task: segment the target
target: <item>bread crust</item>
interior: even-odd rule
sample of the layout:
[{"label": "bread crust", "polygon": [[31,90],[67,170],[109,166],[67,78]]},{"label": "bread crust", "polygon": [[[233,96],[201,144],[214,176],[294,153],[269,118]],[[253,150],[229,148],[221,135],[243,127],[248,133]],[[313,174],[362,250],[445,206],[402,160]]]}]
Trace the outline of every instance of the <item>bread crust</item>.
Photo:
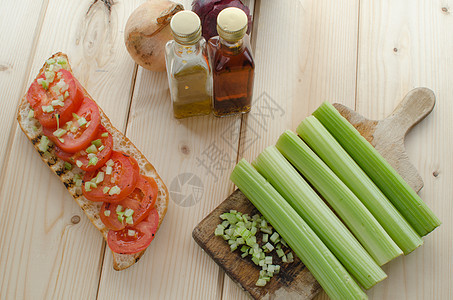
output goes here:
[{"label": "bread crust", "polygon": [[[50,144],[47,152],[43,152],[39,150],[39,145],[43,134],[42,127],[36,119],[32,118],[28,118],[28,114],[31,109],[25,94],[19,105],[17,113],[17,120],[22,130],[31,142],[41,158],[60,179],[68,191],[92,223],[102,234],[106,242],[109,229],[105,227],[100,218],[99,214],[102,203],[89,201],[82,195],[82,191],[80,187],[76,187],[73,179],[75,174],[84,175],[84,171],[74,166],[72,170],[67,170],[64,165],[64,162],[55,155],[55,146]],[[159,215],[158,230],[162,223],[167,211],[169,196],[168,190],[152,164],[146,158],[125,135],[114,127],[107,116],[98,105],[101,118],[101,123],[112,135],[114,143],[113,149],[117,151],[122,151],[132,156],[138,161],[140,168],[140,174],[153,178],[156,182],[158,186],[158,195],[155,206]],[[126,269],[136,263],[147,249],[135,254],[123,254],[113,253],[113,268],[118,271]],[[50,58],[64,57],[68,62],[68,71],[72,72],[67,55],[63,53],[59,52],[51,56]],[[81,86],[86,97],[93,100],[84,87]],[[38,77],[45,70],[47,63],[45,63],[38,73]]]}]

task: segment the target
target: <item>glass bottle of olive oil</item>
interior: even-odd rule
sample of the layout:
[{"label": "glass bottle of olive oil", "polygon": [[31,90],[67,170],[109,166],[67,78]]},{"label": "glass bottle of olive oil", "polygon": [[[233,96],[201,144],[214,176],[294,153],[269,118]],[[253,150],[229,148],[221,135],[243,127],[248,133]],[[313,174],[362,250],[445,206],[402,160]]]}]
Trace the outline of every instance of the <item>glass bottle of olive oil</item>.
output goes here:
[{"label": "glass bottle of olive oil", "polygon": [[169,41],[166,45],[166,66],[174,114],[175,118],[184,118],[199,115],[204,115],[209,114],[211,110],[212,94],[212,81],[206,51],[206,41],[201,35],[201,23],[199,17],[191,11],[181,11],[174,15],[171,20],[170,25],[174,40]]}]

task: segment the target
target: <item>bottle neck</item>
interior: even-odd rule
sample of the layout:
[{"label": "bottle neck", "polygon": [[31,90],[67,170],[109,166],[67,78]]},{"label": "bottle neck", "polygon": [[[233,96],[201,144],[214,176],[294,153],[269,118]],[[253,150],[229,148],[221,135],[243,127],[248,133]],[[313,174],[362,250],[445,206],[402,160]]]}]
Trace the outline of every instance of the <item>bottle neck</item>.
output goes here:
[{"label": "bottle neck", "polygon": [[236,41],[228,41],[224,39],[221,37],[219,37],[220,46],[223,52],[224,51],[228,53],[235,54],[236,54],[242,51],[244,43],[243,38],[240,39]]},{"label": "bottle neck", "polygon": [[201,40],[193,44],[189,45],[181,44],[177,41],[175,41],[174,50],[176,55],[180,56],[181,57],[191,56],[193,55],[194,56],[199,54],[201,50],[200,42]]}]

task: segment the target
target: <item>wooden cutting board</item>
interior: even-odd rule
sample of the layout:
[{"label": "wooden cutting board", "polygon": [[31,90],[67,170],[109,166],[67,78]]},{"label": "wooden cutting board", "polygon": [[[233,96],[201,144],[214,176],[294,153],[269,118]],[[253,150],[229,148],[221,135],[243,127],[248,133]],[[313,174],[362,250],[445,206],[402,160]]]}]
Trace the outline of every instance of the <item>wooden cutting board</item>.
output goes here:
[{"label": "wooden cutting board", "polygon": [[[321,287],[298,258],[292,263],[282,265],[280,273],[272,278],[270,282],[263,288],[255,286],[259,273],[260,268],[254,265],[249,258],[241,258],[239,250],[231,252],[228,244],[222,239],[214,235],[215,228],[220,222],[219,215],[232,209],[252,215],[258,212],[257,210],[240,191],[236,190],[202,221],[195,228],[192,234],[194,239],[200,246],[225,272],[231,278],[241,286],[243,290],[256,299],[312,299],[321,291]],[[404,147],[404,137],[411,128],[422,120],[434,109],[435,97],[433,92],[426,88],[416,88],[408,93],[391,115],[381,121],[369,120],[350,109],[340,104],[333,104],[336,108],[389,162],[410,185],[417,193],[423,186],[423,182],[416,169],[410,162]]]}]

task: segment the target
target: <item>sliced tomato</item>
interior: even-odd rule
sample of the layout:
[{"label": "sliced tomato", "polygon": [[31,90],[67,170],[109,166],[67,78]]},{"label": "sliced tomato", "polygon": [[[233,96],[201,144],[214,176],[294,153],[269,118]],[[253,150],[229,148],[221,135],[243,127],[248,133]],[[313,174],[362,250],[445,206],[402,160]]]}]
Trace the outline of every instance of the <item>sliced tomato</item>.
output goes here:
[{"label": "sliced tomato", "polygon": [[92,100],[88,98],[85,98],[77,112],[73,115],[71,120],[60,126],[63,129],[67,131],[67,132],[59,137],[55,136],[54,129],[44,128],[43,129],[44,134],[56,144],[60,148],[64,151],[70,153],[74,153],[87,148],[97,135],[100,124],[100,113],[97,104]]},{"label": "sliced tomato", "polygon": [[[141,175],[137,183],[136,187],[132,193],[119,203],[104,203],[101,208],[100,217],[106,227],[113,230],[119,230],[123,229],[128,225],[134,226],[144,219],[154,207],[157,198],[158,188],[157,184],[154,179]],[[132,219],[132,224],[127,224],[125,216],[119,217],[118,210],[123,213],[128,209],[133,210]],[[105,211],[108,211],[108,216],[106,215]]]},{"label": "sliced tomato", "polygon": [[[92,154],[96,157],[90,165],[90,160],[89,155],[92,155],[87,153],[87,149],[79,151],[75,153],[69,153],[64,151],[60,148],[56,146],[55,153],[59,158],[63,160],[79,166],[81,170],[88,171],[92,171],[96,170],[104,165],[106,161],[110,158],[112,152],[113,146],[113,139],[111,134],[100,124],[97,134],[89,147],[95,146],[98,151]],[[97,147],[96,144],[100,144],[102,146]],[[98,150],[102,147],[102,150]]]},{"label": "sliced tomato", "polygon": [[[31,85],[27,93],[27,99],[34,110],[34,114],[43,127],[52,129],[56,129],[58,124],[63,124],[72,119],[72,113],[78,110],[84,98],[83,91],[78,87],[78,83],[71,73],[66,70],[62,69],[55,73],[60,75],[60,78],[55,77],[52,83],[50,83],[48,88],[44,90],[43,85],[37,82],[46,78],[44,73],[35,80]],[[58,99],[62,100],[63,106],[57,105],[52,106],[52,101],[57,101]],[[67,84],[66,88],[61,89],[57,86],[59,82]],[[47,106],[52,107],[54,111],[46,112],[42,108]],[[66,90],[68,92],[65,97]]]},{"label": "sliced tomato", "polygon": [[132,254],[137,253],[146,249],[154,238],[156,232],[158,227],[159,217],[157,210],[153,209],[144,220],[134,226],[128,226],[120,231],[109,230],[108,235],[107,242],[111,250],[116,253],[125,254]]},{"label": "sliced tomato", "polygon": [[[108,202],[112,203],[119,202],[124,199],[133,192],[137,184],[140,175],[139,172],[139,166],[136,160],[123,152],[112,151],[111,157],[110,158],[113,162],[112,170],[111,174],[104,173],[104,178],[102,182],[98,183],[96,187],[91,187],[89,191],[86,190],[86,182],[91,181],[98,176],[98,173],[103,171],[99,169],[91,172],[86,172],[83,179],[82,191],[84,196],[91,201],[102,202]],[[119,193],[109,193],[113,188],[119,189]],[[108,189],[105,194],[104,189]]]}]

